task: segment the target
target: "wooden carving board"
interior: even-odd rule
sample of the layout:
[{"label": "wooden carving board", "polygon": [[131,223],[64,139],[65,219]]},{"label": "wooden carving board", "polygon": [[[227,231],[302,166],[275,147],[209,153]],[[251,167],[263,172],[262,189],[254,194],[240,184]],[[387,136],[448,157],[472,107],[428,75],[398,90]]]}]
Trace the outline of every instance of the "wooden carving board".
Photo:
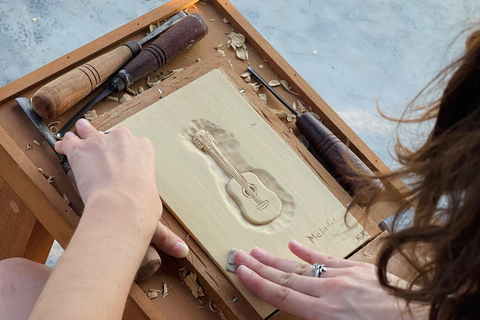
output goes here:
[{"label": "wooden carving board", "polygon": [[[264,319],[275,309],[261,300],[242,285],[234,273],[226,272],[227,256],[231,247],[248,251],[257,246],[264,248],[276,255],[290,259],[298,259],[286,248],[289,240],[294,239],[316,250],[342,258],[368,239],[366,232],[351,216],[347,214],[348,228],[344,222],[345,208],[329,191],[313,172],[256,112],[227,79],[219,69],[215,69],[122,122],[118,125],[128,127],[134,135],[148,137],[154,144],[156,151],[156,167],[158,190],[165,203],[190,233],[203,247]],[[207,130],[214,138],[218,149],[240,174],[250,172],[256,175],[263,184],[281,200],[281,211],[279,216],[270,223],[259,225],[254,224],[245,218],[236,201],[227,191],[227,185],[231,179],[211,155],[200,150],[192,141],[194,134],[201,130]],[[251,215],[263,213],[259,210]]]}]

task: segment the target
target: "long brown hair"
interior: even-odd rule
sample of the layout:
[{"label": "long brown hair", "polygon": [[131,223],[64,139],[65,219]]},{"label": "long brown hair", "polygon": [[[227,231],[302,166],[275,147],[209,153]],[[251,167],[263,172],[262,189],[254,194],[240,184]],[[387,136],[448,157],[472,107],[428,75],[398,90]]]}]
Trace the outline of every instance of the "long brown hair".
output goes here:
[{"label": "long brown hair", "polygon": [[[389,235],[385,240],[378,262],[378,276],[380,283],[395,295],[411,302],[416,302],[431,306],[429,319],[480,319],[480,29],[468,37],[466,54],[443,71],[431,84],[435,87],[441,86],[442,79],[451,76],[440,99],[422,108],[422,115],[414,120],[420,122],[437,118],[435,126],[423,145],[416,150],[411,150],[400,143],[398,138],[395,147],[396,158],[403,167],[391,173],[375,176],[386,185],[393,179],[403,179],[408,181],[408,188],[400,190],[385,189],[381,190],[362,190],[354,198],[354,203],[365,203],[372,204],[377,201],[385,200],[399,202],[399,207],[394,224],[394,230],[400,217],[412,206],[415,210],[412,227]],[[389,259],[399,251],[414,269],[409,287],[405,289],[396,287],[390,284],[387,278],[387,267]],[[426,247],[428,251],[430,259],[416,259],[412,252],[425,252]],[[421,109],[413,103],[409,106],[417,111]],[[398,122],[412,122],[404,119]]]}]

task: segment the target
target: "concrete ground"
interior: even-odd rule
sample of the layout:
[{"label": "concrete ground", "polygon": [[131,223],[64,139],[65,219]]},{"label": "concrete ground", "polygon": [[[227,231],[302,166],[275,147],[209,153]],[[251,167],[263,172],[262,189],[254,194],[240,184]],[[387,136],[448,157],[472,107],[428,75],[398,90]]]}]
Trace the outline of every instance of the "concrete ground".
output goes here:
[{"label": "concrete ground", "polygon": [[[246,18],[353,129],[387,165],[394,168],[395,164],[389,154],[394,136],[395,125],[381,118],[377,111],[377,103],[388,115],[399,116],[407,104],[438,72],[463,51],[465,36],[462,31],[475,25],[480,29],[480,3],[476,0],[393,0],[389,1],[367,0],[320,1],[310,0],[289,1],[285,0],[230,0]],[[167,1],[143,0],[134,1],[124,0],[20,0],[16,1],[0,0],[0,87],[87,43],[160,5]],[[47,264],[53,265],[62,249],[56,243]],[[410,136],[414,144],[419,138],[417,128],[412,128]],[[425,132],[425,128],[420,128],[420,133]]]}]

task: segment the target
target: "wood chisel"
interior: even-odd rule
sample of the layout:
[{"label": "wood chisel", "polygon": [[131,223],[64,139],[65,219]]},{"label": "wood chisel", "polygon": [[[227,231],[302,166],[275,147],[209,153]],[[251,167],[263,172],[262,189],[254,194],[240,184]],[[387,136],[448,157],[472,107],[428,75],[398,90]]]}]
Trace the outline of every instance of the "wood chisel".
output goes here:
[{"label": "wood chisel", "polygon": [[373,181],[355,180],[358,175],[352,168],[352,166],[363,174],[373,176],[372,172],[352,151],[315,117],[310,112],[300,113],[289,105],[253,68],[248,67],[248,70],[296,117],[296,126],[305,137],[309,143],[310,147],[322,158],[329,168],[337,175],[337,179],[340,185],[351,194],[355,194],[358,189],[365,187],[380,187]]},{"label": "wood chisel", "polygon": [[195,14],[191,14],[181,20],[155,40],[111,78],[109,87],[89,102],[68,121],[59,131],[56,136],[60,138],[96,103],[115,91],[121,91],[128,87],[136,81],[145,77],[154,72],[169,61],[200,40],[207,34],[207,26],[203,18]]},{"label": "wood chisel", "polygon": [[62,114],[84,98],[109,78],[113,74],[134,57],[140,53],[142,47],[145,43],[158,36],[180,21],[188,15],[182,10],[173,16],[163,24],[147,35],[139,41],[131,41],[105,54],[90,61],[52,81],[39,89],[32,97],[32,106],[36,113],[46,120]]},{"label": "wood chisel", "polygon": [[[55,143],[57,141],[47,126],[42,119],[33,109],[28,98],[20,97],[15,99],[16,101],[28,117],[40,132],[48,144],[56,154],[60,161],[60,163],[70,182],[78,194],[78,191],[74,175],[69,164],[67,157],[55,151]],[[161,258],[153,247],[150,244],[135,277],[135,281],[140,281],[147,278],[157,271],[161,263]],[[79,208],[72,202],[70,204],[77,214],[81,216],[83,212],[83,204]]]}]

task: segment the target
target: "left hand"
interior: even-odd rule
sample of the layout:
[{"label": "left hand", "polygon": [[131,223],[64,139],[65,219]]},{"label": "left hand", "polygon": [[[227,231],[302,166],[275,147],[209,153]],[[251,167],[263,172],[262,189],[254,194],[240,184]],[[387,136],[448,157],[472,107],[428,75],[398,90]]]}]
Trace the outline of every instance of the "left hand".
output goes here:
[{"label": "left hand", "polygon": [[[289,248],[294,254],[308,263],[301,263],[277,258],[271,254],[259,248],[254,248],[249,255],[242,251],[237,251],[235,255],[235,262],[238,266],[237,274],[242,282],[262,299],[284,312],[306,319],[411,319],[418,319],[418,313],[412,318],[410,313],[406,312],[406,302],[391,295],[380,285],[376,275],[376,267],[371,264],[339,259],[316,252],[292,239],[289,244]],[[319,278],[314,277],[312,263],[324,264],[327,269]],[[390,279],[396,283],[405,285],[406,282],[390,274]]]}]

